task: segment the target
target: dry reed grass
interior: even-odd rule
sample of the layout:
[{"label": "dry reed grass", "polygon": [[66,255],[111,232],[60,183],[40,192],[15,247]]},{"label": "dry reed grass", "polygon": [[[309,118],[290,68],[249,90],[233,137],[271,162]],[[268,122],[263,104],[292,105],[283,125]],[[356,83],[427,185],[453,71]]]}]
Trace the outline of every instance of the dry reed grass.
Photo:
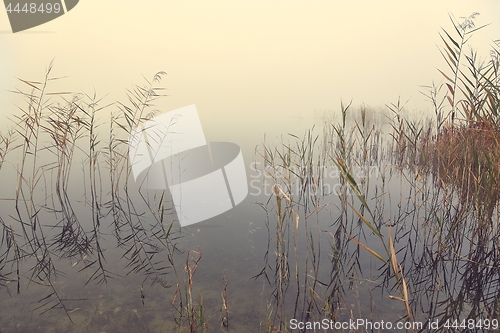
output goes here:
[{"label": "dry reed grass", "polygon": [[[478,13],[473,13],[460,24],[451,18],[455,30],[453,34],[443,29],[444,34],[440,36],[444,44],[442,54],[448,66],[449,73],[439,70],[445,80],[440,89],[429,89],[428,97],[434,105],[437,118],[437,130],[433,135],[429,129],[419,141],[420,155],[419,163],[424,171],[433,174],[438,183],[451,185],[458,189],[462,201],[471,203],[480,215],[490,219],[500,197],[500,80],[500,48],[498,42],[491,49],[489,62],[479,62],[477,53],[471,49],[469,54],[464,53],[467,43],[474,33],[483,27],[476,28],[474,22]],[[438,97],[438,91],[445,91],[444,96]]]}]

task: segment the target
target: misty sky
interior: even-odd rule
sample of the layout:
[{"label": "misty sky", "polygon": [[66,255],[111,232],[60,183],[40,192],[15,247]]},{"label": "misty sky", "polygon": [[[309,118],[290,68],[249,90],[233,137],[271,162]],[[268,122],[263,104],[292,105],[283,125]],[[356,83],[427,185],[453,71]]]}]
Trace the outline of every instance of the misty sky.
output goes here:
[{"label": "misty sky", "polygon": [[[340,100],[380,107],[387,103],[410,99],[409,110],[430,108],[419,92],[419,86],[442,80],[435,67],[446,68],[438,49],[440,27],[453,30],[448,14],[459,17],[480,11],[476,25],[492,23],[472,38],[471,44],[482,51],[484,58],[493,39],[500,39],[500,1],[289,1],[114,1],[82,0],[73,10],[56,20],[20,33],[12,34],[5,11],[0,11],[0,105],[2,118],[13,111],[12,96],[6,91],[21,85],[14,79],[41,80],[50,61],[55,58],[53,75],[69,77],[52,86],[54,90],[67,90],[107,95],[106,101],[124,100],[125,90],[150,78],[160,70],[168,73],[162,84],[169,96],[159,106],[164,111],[195,103],[203,121],[216,123],[222,131],[238,133],[249,129],[265,131],[285,117],[309,117],[318,112],[339,110]],[[238,126],[234,122],[240,118],[246,121]],[[223,136],[220,131],[214,131],[213,136]]]}]

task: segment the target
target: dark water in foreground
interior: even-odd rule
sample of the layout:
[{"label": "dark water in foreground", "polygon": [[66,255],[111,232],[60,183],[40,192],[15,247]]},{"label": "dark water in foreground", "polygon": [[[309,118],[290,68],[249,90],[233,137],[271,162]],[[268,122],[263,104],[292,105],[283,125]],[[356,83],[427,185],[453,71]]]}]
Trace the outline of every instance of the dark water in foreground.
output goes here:
[{"label": "dark water in foreground", "polygon": [[[397,328],[398,323],[412,324],[415,331],[487,331],[497,324],[499,288],[498,211],[494,210],[490,216],[480,215],[477,206],[465,201],[453,187],[441,184],[412,166],[404,168],[393,161],[393,148],[385,136],[367,131],[333,132],[327,124],[324,130],[306,131],[304,137],[284,136],[271,143],[269,139],[255,150],[243,147],[249,183],[249,194],[242,204],[224,214],[185,228],[180,228],[168,192],[139,190],[133,182],[123,148],[114,136],[93,147],[91,134],[80,151],[69,145],[52,146],[48,136],[38,144],[45,148],[36,153],[26,144],[12,153],[16,163],[4,164],[1,175],[5,190],[1,203],[0,284],[0,332],[269,332],[304,331],[298,323],[314,323],[327,319],[334,329],[329,331],[382,332],[413,331]],[[373,324],[346,327],[344,323],[362,319]],[[35,157],[44,153],[47,157],[38,161]]]}]

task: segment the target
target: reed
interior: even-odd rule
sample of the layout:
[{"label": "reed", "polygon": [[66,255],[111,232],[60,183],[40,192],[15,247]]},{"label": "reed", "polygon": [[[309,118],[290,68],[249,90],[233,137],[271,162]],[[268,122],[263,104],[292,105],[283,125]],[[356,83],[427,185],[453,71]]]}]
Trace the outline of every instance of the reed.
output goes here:
[{"label": "reed", "polygon": [[[62,309],[71,320],[66,304],[76,300],[62,297],[57,285],[58,276],[65,275],[55,264],[62,258],[78,258],[83,266],[72,265],[82,273],[90,271],[86,282],[107,283],[109,278],[118,278],[117,274],[110,270],[104,254],[106,246],[102,245],[103,236],[107,234],[108,216],[112,216],[115,234],[119,246],[126,248],[122,257],[129,259],[130,272],[146,272],[146,278],[165,287],[170,286],[164,278],[171,266],[176,249],[171,241],[173,237],[172,221],[166,221],[164,195],[156,197],[154,202],[146,201],[147,211],[154,212],[156,223],[153,229],[143,226],[142,209],[129,195],[127,186],[130,173],[127,149],[127,140],[119,139],[136,123],[143,120],[152,99],[159,97],[153,84],[159,83],[162,73],[155,76],[148,89],[138,89],[140,102],[134,102],[136,109],[122,107],[122,113],[114,115],[110,127],[108,143],[102,141],[98,115],[113,105],[104,103],[94,95],[74,94],[67,92],[50,92],[50,83],[61,78],[51,77],[52,67],[51,62],[43,82],[20,80],[24,88],[13,91],[25,102],[26,107],[19,110],[12,120],[13,129],[0,137],[0,168],[8,155],[18,159],[15,172],[17,185],[12,198],[2,198],[6,202],[13,202],[15,214],[6,221],[2,220],[2,248],[0,281],[17,282],[19,293],[22,280],[49,288],[50,292],[36,302],[35,309],[42,313],[55,309]],[[86,211],[75,207],[74,179],[82,178],[75,169],[81,158],[82,164],[84,204],[90,208]],[[168,260],[153,260],[154,255],[164,250],[168,250]],[[22,261],[32,261],[36,262],[24,275],[21,269]],[[102,161],[107,161],[110,182],[102,176]],[[92,220],[90,229],[82,220]],[[56,222],[47,224],[41,222],[48,219]],[[122,120],[131,125],[123,127]],[[14,269],[8,271],[7,264]]]},{"label": "reed", "polygon": [[222,276],[222,280],[223,286],[221,294],[222,302],[220,319],[221,323],[221,327],[225,332],[229,332],[229,314],[227,298],[227,285],[228,283],[225,277],[226,276]]},{"label": "reed", "polygon": [[189,326],[189,330],[191,333],[200,332],[206,332],[207,328],[205,321],[203,302],[203,295],[199,304],[195,304],[193,300],[193,288],[194,282],[193,278],[203,254],[199,251],[189,250],[186,257],[185,270],[187,277],[187,281],[185,284],[185,298],[184,302],[185,306],[183,306],[183,297],[179,287],[179,283],[172,302],[175,307],[176,299],[179,298],[179,307],[176,308],[179,316],[176,320],[178,326],[182,328],[184,313],[185,312],[187,322]]},{"label": "reed", "polygon": [[[171,299],[159,312],[164,326],[178,332],[206,332],[218,326],[226,333],[251,317],[255,325],[248,324],[248,331],[281,332],[290,331],[289,318],[312,322],[326,318],[337,322],[367,318],[409,322],[440,320],[442,333],[446,322],[458,318],[494,320],[500,313],[498,269],[500,265],[499,151],[498,147],[499,48],[495,45],[488,63],[481,63],[476,52],[465,52],[470,38],[476,31],[476,12],[460,23],[451,17],[453,28],[441,32],[446,70],[439,70],[445,82],[424,87],[436,117],[432,119],[409,119],[404,101],[387,104],[389,131],[386,135],[373,109],[340,103],[339,119],[328,119],[322,128],[314,127],[300,134],[277,138],[277,143],[264,142],[256,151],[256,158],[263,162],[262,183],[269,191],[259,204],[264,216],[259,221],[268,228],[261,270],[253,277],[265,285],[262,290],[263,307],[248,315],[231,302],[226,273],[222,277],[222,290],[210,300],[210,293],[197,293],[202,284],[195,283],[195,275],[202,256],[202,249],[190,250],[179,259],[182,245],[168,191],[146,191],[132,182],[126,137],[135,126],[155,115],[154,102],[162,96],[158,84],[165,73],[157,73],[150,82],[130,89],[127,102],[109,105],[94,95],[50,92],[52,64],[42,82],[20,80],[23,89],[15,91],[26,103],[14,120],[12,131],[0,136],[0,168],[3,175],[9,167],[15,167],[15,190],[2,204],[11,204],[13,214],[0,215],[0,288],[21,293],[24,285],[43,290],[31,307],[41,315],[62,313],[78,332],[78,303],[81,308],[92,298],[68,298],[69,290],[59,278],[75,272],[84,276],[85,291],[127,276],[135,284],[130,301],[144,308]],[[100,114],[113,107],[109,129],[103,129]],[[83,195],[74,189],[75,175],[84,180]],[[153,331],[145,318],[140,320],[141,329]],[[1,321],[0,331],[17,330]],[[76,260],[69,269],[61,259]],[[16,331],[33,331],[26,325]],[[101,320],[112,318],[109,310]],[[111,238],[117,247],[108,247]],[[157,290],[170,294],[167,299]],[[117,265],[123,274],[114,273]],[[447,331],[462,331],[458,326]]]},{"label": "reed", "polygon": [[[438,301],[438,296],[444,288],[450,298],[464,291],[463,286],[471,286],[470,275],[455,278],[449,273],[461,269],[460,260],[466,260],[467,272],[480,261],[471,258],[483,258],[485,246],[493,251],[492,237],[498,233],[497,222],[492,218],[498,214],[498,155],[498,48],[491,52],[492,60],[486,65],[477,64],[477,54],[465,55],[464,48],[472,34],[480,29],[474,26],[475,13],[459,24],[452,19],[458,39],[443,29],[442,39],[445,45],[442,52],[452,72],[451,76],[440,70],[446,81],[442,86],[427,86],[436,117],[434,121],[423,119],[409,120],[403,116],[404,104],[399,101],[386,107],[395,117],[391,120],[392,140],[386,148],[381,144],[377,130],[366,123],[366,110],[360,108],[360,118],[350,130],[347,125],[348,106],[341,105],[341,122],[324,132],[325,137],[318,140],[305,139],[295,144],[283,144],[283,150],[265,145],[261,155],[273,172],[279,169],[283,178],[273,178],[273,195],[277,217],[276,231],[288,224],[295,245],[300,237],[307,239],[306,248],[309,253],[302,265],[313,264],[304,278],[303,307],[298,309],[308,314],[302,318],[311,319],[315,309],[322,309],[332,317],[338,317],[333,295],[323,298],[317,288],[321,274],[317,270],[318,241],[313,239],[307,225],[310,212],[321,210],[325,192],[309,201],[290,191],[295,181],[302,184],[314,180],[313,168],[303,168],[305,174],[293,172],[296,165],[311,165],[310,160],[301,148],[311,141],[317,150],[319,142],[326,142],[337,149],[325,149],[327,158],[340,172],[341,192],[337,192],[340,203],[339,216],[329,228],[338,227],[337,231],[321,230],[331,238],[333,258],[342,258],[342,244],[352,243],[382,263],[383,285],[398,291],[398,295],[390,294],[388,298],[402,302],[406,321],[414,324],[418,318],[417,309],[429,306],[429,318],[442,317],[443,322],[459,313],[456,307],[461,301],[446,303]],[[358,167],[365,167],[377,162],[385,171],[378,174],[382,182],[371,187],[370,179],[359,178],[354,170]],[[393,212],[391,195],[384,182],[396,173],[400,189],[394,217],[383,210]],[[361,269],[344,269],[345,261],[338,267],[332,260],[332,267],[337,267],[338,271],[331,270],[332,284],[338,291],[343,284],[335,278],[347,272],[362,274]],[[392,150],[391,160],[398,173],[383,167],[385,162],[378,159],[385,149]],[[285,293],[278,293],[277,312],[268,311],[268,323],[270,314],[277,313],[280,325],[283,321],[281,298],[287,297]],[[426,290],[422,284],[424,274],[437,284],[436,290]],[[378,239],[382,252],[373,249],[366,241],[373,236]],[[435,252],[421,260],[416,257],[420,247]],[[320,170],[328,164],[326,160],[318,155],[314,160]],[[277,232],[277,251],[285,243]],[[295,264],[295,278],[299,280],[300,265]],[[480,303],[473,302],[475,311],[483,311]],[[295,217],[298,224],[303,221],[304,227],[292,227]],[[464,242],[470,245],[468,254],[464,253]],[[445,262],[449,255],[455,258],[450,265]],[[357,218],[359,229],[348,220]],[[466,60],[466,70],[462,68],[461,56]],[[374,201],[369,194],[374,190],[377,194]],[[396,246],[404,238],[407,246]],[[382,231],[386,226],[389,231],[385,238]],[[390,207],[384,209],[388,194]],[[493,272],[487,269],[483,275],[490,276]],[[411,218],[410,231],[405,221]],[[282,279],[278,274],[276,282],[279,286]],[[426,305],[418,298],[423,296],[427,301]],[[272,320],[268,328],[277,327]],[[451,281],[453,287],[442,287]],[[395,237],[391,235],[391,228],[395,228]],[[484,300],[488,305],[497,302]],[[423,261],[430,269],[423,269]],[[409,194],[402,190],[408,186]],[[366,242],[360,238],[364,235]]]},{"label": "reed", "polygon": [[[423,159],[420,164],[425,172],[431,172],[438,180],[457,188],[463,201],[470,202],[480,215],[490,219],[499,199],[499,176],[500,172],[499,139],[499,80],[500,48],[494,44],[488,63],[479,62],[476,52],[472,48],[468,55],[465,50],[468,41],[474,33],[485,26],[476,28],[474,21],[478,13],[474,13],[459,24],[452,18],[454,34],[443,29],[444,33],[441,37],[444,44],[442,54],[448,66],[449,73],[439,70],[445,79],[442,86],[445,90],[444,99],[448,101],[450,112],[438,125],[437,132],[432,139],[427,138],[421,142]],[[437,94],[433,93],[429,95],[434,105],[440,105]],[[445,107],[438,107],[438,111]]]}]

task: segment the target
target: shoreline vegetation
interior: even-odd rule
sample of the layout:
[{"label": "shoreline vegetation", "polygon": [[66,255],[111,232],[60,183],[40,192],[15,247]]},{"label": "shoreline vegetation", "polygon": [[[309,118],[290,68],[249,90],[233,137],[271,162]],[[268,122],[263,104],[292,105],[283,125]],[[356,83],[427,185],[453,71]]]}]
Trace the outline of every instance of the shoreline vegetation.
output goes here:
[{"label": "shoreline vegetation", "polygon": [[[166,72],[157,73],[153,79],[129,92],[128,102],[105,106],[95,95],[50,92],[52,63],[41,83],[19,79],[24,88],[13,91],[26,103],[12,119],[12,131],[0,134],[0,177],[13,190],[0,201],[0,294],[8,296],[0,302],[0,333],[37,331],[52,332],[290,332],[290,322],[346,322],[364,318],[372,322],[439,322],[438,328],[423,327],[418,332],[482,331],[500,315],[500,145],[500,39],[493,46],[488,60],[481,61],[468,42],[482,27],[475,26],[476,12],[460,22],[451,16],[452,28],[440,32],[445,69],[439,69],[443,82],[422,87],[434,110],[433,120],[404,118],[404,103],[388,104],[383,127],[366,106],[354,111],[351,104],[340,104],[340,119],[327,119],[319,135],[314,127],[301,136],[292,134],[275,144],[265,142],[255,148],[255,157],[268,190],[251,205],[259,210],[249,223],[246,235],[233,235],[241,246],[235,249],[231,239],[214,232],[220,244],[197,246],[197,230],[179,228],[169,193],[143,190],[132,181],[126,137],[138,124],[155,115],[154,102],[163,95],[159,83]],[[335,167],[340,175],[335,191],[313,191],[329,181],[324,171]],[[223,258],[212,254],[218,246],[231,246],[232,253]],[[110,124],[98,123],[100,113],[112,108]],[[356,327],[356,332],[372,331],[364,327]]]}]

